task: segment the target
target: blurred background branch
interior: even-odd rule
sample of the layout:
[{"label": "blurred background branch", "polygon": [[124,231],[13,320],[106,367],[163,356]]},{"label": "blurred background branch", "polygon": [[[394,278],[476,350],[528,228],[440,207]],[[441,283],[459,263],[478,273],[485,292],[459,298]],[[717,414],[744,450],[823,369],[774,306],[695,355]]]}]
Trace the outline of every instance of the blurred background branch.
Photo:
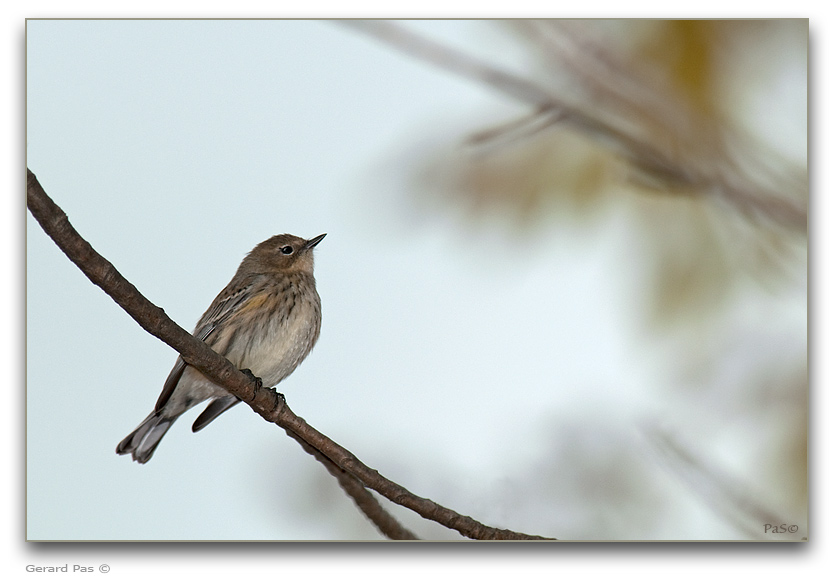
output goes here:
[{"label": "blurred background branch", "polygon": [[[589,227],[599,223],[630,232],[621,255],[626,268],[611,274],[633,282],[633,301],[628,308],[641,332],[633,339],[636,346],[649,337],[662,343],[664,364],[670,365],[656,400],[677,400],[661,415],[680,437],[653,435],[662,465],[685,480],[691,492],[747,538],[763,538],[762,525],[791,515],[805,535],[807,488],[807,354],[805,343],[789,329],[806,326],[808,188],[806,115],[808,20],[535,20],[493,21],[487,43],[518,54],[517,68],[424,34],[412,22],[350,21],[345,24],[401,52],[526,105],[530,110],[516,117],[479,121],[486,128],[464,130],[456,142],[439,136],[421,151],[411,180],[412,195],[435,215],[457,211],[465,225],[491,231],[500,223],[509,244],[573,226],[574,237],[587,245],[604,230]],[[646,500],[645,486],[628,487],[629,480],[651,477],[634,457],[620,465],[618,498],[607,505],[590,490],[605,494],[592,461],[566,444],[554,451],[553,463],[571,470],[586,485],[552,481],[549,504],[575,492],[578,502],[624,513]],[[557,426],[555,436],[580,446],[611,436],[611,456],[630,457],[604,419],[593,417],[582,434],[567,425]],[[769,496],[753,498],[737,480],[716,469],[731,451],[744,449],[744,477],[764,484]],[[628,533],[628,526],[607,532],[618,539]],[[697,439],[691,450],[678,442],[683,437]],[[607,537],[601,526],[588,537]]]},{"label": "blurred background branch", "polygon": [[675,474],[708,505],[752,540],[760,540],[769,539],[768,534],[770,529],[796,521],[797,517],[779,513],[766,506],[761,493],[753,490],[752,486],[739,480],[699,454],[691,444],[684,443],[680,437],[656,425],[644,427],[644,434],[652,450],[661,464]]},{"label": "blurred background branch", "polygon": [[[790,174],[777,183],[773,174],[778,158],[764,150],[756,151],[755,158],[737,158],[740,150],[752,155],[752,143],[719,121],[714,111],[699,106],[704,102],[681,100],[629,66],[603,44],[586,41],[588,25],[578,21],[510,20],[523,41],[529,42],[547,67],[562,64],[571,77],[575,99],[539,81],[532,81],[503,70],[390,22],[347,20],[345,24],[381,40],[410,55],[490,87],[535,107],[531,117],[543,129],[549,126],[562,125],[584,136],[627,162],[631,170],[630,177],[642,187],[663,192],[717,197],[748,217],[759,218],[789,229],[804,232],[807,228],[807,178],[800,168],[790,167],[783,170]],[[771,179],[762,180],[746,172],[743,165],[753,163],[757,172],[771,170]],[[676,24],[684,30],[710,26],[702,22],[696,25]],[[702,86],[703,79],[697,78],[694,86]]]}]

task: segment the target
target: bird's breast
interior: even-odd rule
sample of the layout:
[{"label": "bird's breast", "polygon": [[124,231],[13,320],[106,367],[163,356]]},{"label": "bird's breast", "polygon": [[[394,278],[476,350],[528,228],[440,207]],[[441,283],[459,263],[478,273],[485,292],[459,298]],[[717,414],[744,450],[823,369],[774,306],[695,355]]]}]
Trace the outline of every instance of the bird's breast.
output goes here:
[{"label": "bird's breast", "polygon": [[307,356],[318,338],[320,327],[320,303],[314,288],[311,292],[295,292],[287,296],[274,311],[252,322],[253,328],[247,332],[242,329],[236,333],[234,344],[230,344],[228,358],[240,368],[248,368],[257,376],[261,378],[265,387],[271,387],[278,383],[291,373]]}]

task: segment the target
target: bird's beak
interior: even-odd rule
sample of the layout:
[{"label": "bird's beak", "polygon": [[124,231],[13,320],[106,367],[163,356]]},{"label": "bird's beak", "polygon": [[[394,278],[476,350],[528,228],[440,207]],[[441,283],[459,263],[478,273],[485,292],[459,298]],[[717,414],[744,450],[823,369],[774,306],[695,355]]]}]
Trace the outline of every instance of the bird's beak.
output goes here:
[{"label": "bird's beak", "polygon": [[307,241],[304,245],[304,249],[307,250],[311,249],[317,245],[318,243],[322,241],[327,234],[326,233],[315,237]]}]

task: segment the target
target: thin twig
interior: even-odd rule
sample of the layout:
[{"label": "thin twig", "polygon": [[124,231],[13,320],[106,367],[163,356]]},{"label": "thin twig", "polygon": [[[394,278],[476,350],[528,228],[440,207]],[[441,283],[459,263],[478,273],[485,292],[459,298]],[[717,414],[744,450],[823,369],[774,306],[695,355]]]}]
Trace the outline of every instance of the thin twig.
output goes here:
[{"label": "thin twig", "polygon": [[398,540],[418,540],[419,538],[406,528],[382,507],[376,499],[358,479],[338,466],[331,460],[290,430],[286,428],[286,433],[300,444],[302,448],[318,460],[337,481],[346,493],[351,496],[357,506],[376,526],[384,535],[391,539]]},{"label": "thin twig", "polygon": [[365,485],[392,501],[411,509],[426,519],[430,519],[473,539],[508,540],[551,539],[486,526],[469,517],[459,514],[432,501],[415,495],[403,487],[385,478],[359,461],[354,455],[313,428],[292,412],[282,396],[272,388],[259,388],[256,379],[248,377],[237,369],[226,359],[173,322],[163,311],[148,300],[84,239],[77,232],[70,223],[65,213],[47,195],[32,172],[27,169],[27,207],[44,230],[67,256],[92,282],[100,287],[143,328],[179,352],[185,361],[199,370],[213,381],[244,401],[265,419],[295,434]]}]

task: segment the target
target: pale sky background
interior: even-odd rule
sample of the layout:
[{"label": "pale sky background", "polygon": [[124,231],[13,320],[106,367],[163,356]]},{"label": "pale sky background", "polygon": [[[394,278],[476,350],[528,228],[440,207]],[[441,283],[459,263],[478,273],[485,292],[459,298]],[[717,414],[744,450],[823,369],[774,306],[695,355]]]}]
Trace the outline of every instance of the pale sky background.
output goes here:
[{"label": "pale sky background", "polygon": [[[488,90],[403,56],[351,30],[329,22],[141,22],[29,21],[27,35],[27,164],[84,237],[151,300],[188,330],[230,278],[245,252],[274,233],[329,234],[316,251],[316,276],[325,314],[320,342],[302,366],[280,386],[293,410],[394,481],[491,525],[552,536],[584,515],[541,503],[519,506],[528,479],[546,463],[560,424],[581,425],[589,415],[609,418],[598,442],[639,440],[634,426],[676,403],[657,397],[657,353],[630,342],[628,234],[615,216],[591,232],[540,230],[509,243],[500,228],[473,227],[414,200],[405,184],[413,149],[426,141],[453,144],[491,119],[523,112],[523,108]],[[151,410],[176,354],[145,332],[73,266],[27,214],[27,535],[29,540],[237,540],[380,539],[322,468],[287,437],[240,405],[199,434],[190,433],[194,410],[174,426],[147,465],[114,454],[115,445]],[[735,539],[734,531],[649,461],[646,469],[657,469],[657,493],[679,488],[669,521],[654,531],[658,539]],[[417,30],[515,65],[484,22],[411,23]],[[455,540],[458,535],[404,516],[419,535]]]},{"label": "pale sky background", "polygon": [[[583,251],[572,235],[541,234],[509,244],[500,232],[469,231],[449,216],[434,216],[414,206],[395,179],[376,180],[384,163],[408,164],[409,139],[421,139],[426,126],[446,123],[451,141],[466,135],[460,112],[523,111],[486,90],[414,61],[335,23],[296,21],[30,21],[28,31],[28,164],[84,236],[147,296],[188,329],[232,275],[245,251],[274,233],[329,234],[317,250],[316,274],[325,312],[321,340],[308,360],[281,386],[294,410],[394,479],[437,488],[459,480],[475,487],[456,491],[474,505],[491,489],[546,451],[547,409],[638,406],[626,392],[647,379],[617,335],[618,288],[608,282],[615,259],[614,244],[595,240]],[[149,464],[141,467],[111,450],[151,409],[175,356],[168,347],[145,333],[76,270],[35,225],[28,233],[29,539],[339,539],[340,521],[311,520],[304,495],[321,469],[280,432],[239,408],[196,437],[189,432],[187,418],[174,428]],[[436,35],[476,46],[489,36],[489,24],[454,21],[414,24]],[[218,499],[245,489],[244,505]],[[368,525],[358,537],[376,538]]]}]

